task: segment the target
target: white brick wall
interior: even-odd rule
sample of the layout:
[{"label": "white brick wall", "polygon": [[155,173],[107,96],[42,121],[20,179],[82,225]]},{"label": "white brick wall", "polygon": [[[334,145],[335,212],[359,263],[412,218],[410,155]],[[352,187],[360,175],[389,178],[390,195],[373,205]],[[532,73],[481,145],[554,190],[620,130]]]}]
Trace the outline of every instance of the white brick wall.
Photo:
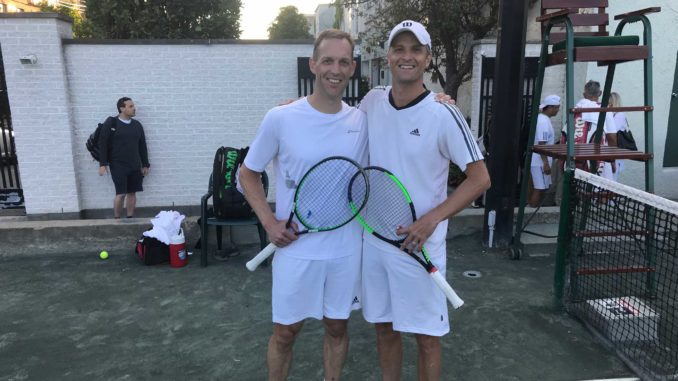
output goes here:
[{"label": "white brick wall", "polygon": [[[67,23],[57,18],[11,18],[0,18],[0,38],[16,145],[20,175],[26,201],[26,210],[28,214],[41,213],[76,212],[80,210],[78,200],[72,148],[72,131],[70,123],[70,110],[61,41],[61,37],[70,37],[70,29]],[[20,57],[34,53],[38,61],[33,65],[20,64]]]},{"label": "white brick wall", "polygon": [[[131,44],[108,42],[95,44],[61,39],[70,36],[70,25],[56,18],[0,18],[0,42],[3,54],[22,182],[28,214],[75,212],[85,209],[111,209],[114,190],[110,176],[101,177],[97,175],[98,164],[93,162],[83,143],[99,122],[116,113],[115,102],[122,96],[130,96],[137,105],[137,118],[145,127],[152,173],[144,181],[144,192],[138,196],[137,206],[198,205],[207,187],[215,150],[222,145],[241,147],[250,144],[266,111],[283,100],[297,97],[297,58],[312,54],[312,44],[272,44],[224,42],[197,44],[164,43],[148,44],[136,41]],[[38,55],[38,65],[20,65],[19,57],[29,53]]]},{"label": "white brick wall", "polygon": [[120,96],[130,96],[137,106],[137,118],[144,125],[149,151],[151,172],[144,182],[144,191],[138,198],[138,206],[197,205],[206,190],[215,151],[221,145],[240,147],[249,145],[266,111],[283,100],[297,97],[297,57],[311,55],[312,45],[229,44],[197,45],[172,45],[66,44],[65,50],[76,141],[80,143],[75,145],[76,171],[81,187],[82,209],[108,208],[114,192],[110,177],[98,177],[97,172],[98,164],[94,163],[83,144],[98,122],[115,113],[115,103]]}]

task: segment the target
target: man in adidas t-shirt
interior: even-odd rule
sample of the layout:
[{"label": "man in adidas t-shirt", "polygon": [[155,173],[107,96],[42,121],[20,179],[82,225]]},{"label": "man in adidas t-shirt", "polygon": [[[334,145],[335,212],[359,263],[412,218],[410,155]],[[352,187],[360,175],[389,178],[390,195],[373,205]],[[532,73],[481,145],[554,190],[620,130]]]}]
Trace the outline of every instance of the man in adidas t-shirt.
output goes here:
[{"label": "man in adidas t-shirt", "polygon": [[[316,234],[308,234],[298,238],[286,224],[292,205],[296,186],[310,167],[328,156],[346,156],[364,165],[367,158],[367,134],[365,117],[362,112],[342,102],[342,96],[355,69],[353,54],[354,44],[349,35],[337,30],[325,30],[317,37],[309,67],[315,75],[314,89],[311,95],[284,106],[274,108],[266,114],[240,170],[240,179],[245,195],[267,232],[270,241],[278,247],[272,263],[273,278],[272,297],[273,333],[268,343],[267,361],[270,380],[286,380],[290,368],[293,344],[307,318],[323,320],[325,327],[323,352],[325,380],[338,380],[348,351],[347,321],[352,309],[359,308],[361,250],[362,244],[360,225],[355,221],[335,230]],[[259,175],[272,160],[276,176],[276,210],[274,215],[267,202]],[[297,230],[297,223],[292,223],[292,229]]]},{"label": "man in adidas t-shirt", "polygon": [[[405,246],[411,245],[418,250],[425,246],[434,264],[444,275],[446,267],[446,243],[447,219],[465,208],[489,187],[490,181],[481,153],[460,111],[454,106],[436,102],[433,95],[423,87],[423,75],[431,60],[431,38],[423,26],[416,22],[407,20],[400,23],[391,32],[386,46],[388,61],[392,75],[392,88],[370,90],[358,107],[367,113],[368,123],[370,164],[390,170],[404,185],[411,195],[419,219],[410,226],[402,227],[398,233],[407,235]],[[363,315],[368,322],[375,323],[379,360],[384,380],[400,380],[403,353],[401,332],[414,333],[418,346],[418,371],[420,380],[440,380],[441,337],[449,332],[446,298],[419,264],[393,246],[381,241],[369,234],[365,234],[363,249]],[[450,161],[458,165],[468,177],[451,196],[447,196],[447,183]]]}]

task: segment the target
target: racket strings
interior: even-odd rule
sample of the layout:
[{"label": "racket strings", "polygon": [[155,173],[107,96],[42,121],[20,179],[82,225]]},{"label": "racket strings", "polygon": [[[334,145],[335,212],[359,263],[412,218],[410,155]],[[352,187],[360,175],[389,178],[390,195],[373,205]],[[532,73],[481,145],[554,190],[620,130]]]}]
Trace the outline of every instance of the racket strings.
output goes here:
[{"label": "racket strings", "polygon": [[[337,158],[322,162],[307,173],[300,183],[296,193],[295,213],[302,224],[309,229],[328,230],[342,225],[348,222],[357,214],[357,210],[349,206],[348,194],[349,184],[354,176],[361,171],[352,161]],[[354,200],[361,208],[365,202],[366,195],[362,195],[362,199]]]},{"label": "racket strings", "polygon": [[407,235],[397,235],[396,230],[400,227],[405,227],[413,224],[413,215],[407,195],[399,185],[387,173],[377,169],[366,169],[369,181],[370,193],[365,209],[360,214],[367,225],[380,235],[386,239],[397,242],[403,241]]}]

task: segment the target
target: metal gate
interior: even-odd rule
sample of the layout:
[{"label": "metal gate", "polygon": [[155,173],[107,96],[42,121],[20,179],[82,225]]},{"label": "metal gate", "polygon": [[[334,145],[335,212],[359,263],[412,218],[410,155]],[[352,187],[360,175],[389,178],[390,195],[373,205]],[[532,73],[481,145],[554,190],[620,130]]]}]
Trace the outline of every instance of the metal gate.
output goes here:
[{"label": "metal gate", "polygon": [[[297,57],[298,75],[298,96],[300,97],[310,95],[313,91],[315,76],[310,70],[309,63],[309,57]],[[356,69],[346,90],[342,99],[349,105],[356,106],[360,101],[362,97],[360,95],[361,67],[361,61],[359,57],[355,58],[356,64]]]},{"label": "metal gate", "polygon": [[[482,57],[480,97],[480,111],[478,117],[479,125],[478,132],[479,136],[487,137],[491,121],[492,109],[492,93],[496,58],[492,57]],[[524,68],[524,85],[522,99],[521,126],[521,147],[526,147],[527,134],[529,126],[530,117],[533,93],[538,72],[538,57],[526,57]],[[486,138],[484,142],[487,148],[488,142]]]},{"label": "metal gate", "polygon": [[18,165],[11,119],[10,108],[5,77],[4,67],[1,50],[0,53],[0,209],[15,208],[19,208],[23,207],[24,199],[19,177]]}]

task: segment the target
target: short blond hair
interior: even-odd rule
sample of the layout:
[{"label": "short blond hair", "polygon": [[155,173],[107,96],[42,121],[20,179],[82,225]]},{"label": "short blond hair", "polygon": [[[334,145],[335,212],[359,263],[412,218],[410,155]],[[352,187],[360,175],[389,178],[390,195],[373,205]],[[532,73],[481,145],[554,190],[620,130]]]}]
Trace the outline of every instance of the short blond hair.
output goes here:
[{"label": "short blond hair", "polygon": [[611,103],[615,107],[622,107],[622,103],[621,98],[619,94],[615,92],[613,92],[610,94],[610,98],[608,104]]},{"label": "short blond hair", "polygon": [[353,54],[355,44],[353,40],[349,34],[343,31],[335,29],[328,29],[321,32],[315,40],[314,44],[313,55],[313,59],[317,61],[318,55],[318,48],[320,44],[323,40],[333,39],[337,39],[341,40],[344,39],[348,41],[350,45],[351,49],[351,57]]}]

